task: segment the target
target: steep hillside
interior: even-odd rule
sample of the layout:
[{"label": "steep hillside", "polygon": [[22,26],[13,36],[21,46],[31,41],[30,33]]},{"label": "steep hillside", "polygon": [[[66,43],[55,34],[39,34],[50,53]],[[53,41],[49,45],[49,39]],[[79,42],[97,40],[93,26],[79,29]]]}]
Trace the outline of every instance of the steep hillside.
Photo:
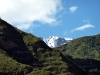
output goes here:
[{"label": "steep hillside", "polygon": [[83,37],[76,39],[72,41],[66,45],[56,48],[56,49],[60,50],[67,58],[69,55],[69,59],[70,59],[74,62],[79,66],[83,68],[91,75],[100,75],[100,64],[99,66],[100,62],[100,34],[92,36],[90,36]]},{"label": "steep hillside", "polygon": [[18,28],[13,27],[6,22],[1,19],[0,20],[0,75],[86,75],[85,71],[84,71],[72,62],[66,58],[57,50],[49,48],[45,43],[35,36],[31,34],[23,32],[23,31],[16,29]]},{"label": "steep hillside", "polygon": [[66,54],[70,55],[76,58],[88,58],[92,59],[90,58],[94,59],[98,59],[99,61],[100,57],[100,34],[92,36],[88,36],[76,39],[72,41],[68,44],[58,48],[58,49]]}]

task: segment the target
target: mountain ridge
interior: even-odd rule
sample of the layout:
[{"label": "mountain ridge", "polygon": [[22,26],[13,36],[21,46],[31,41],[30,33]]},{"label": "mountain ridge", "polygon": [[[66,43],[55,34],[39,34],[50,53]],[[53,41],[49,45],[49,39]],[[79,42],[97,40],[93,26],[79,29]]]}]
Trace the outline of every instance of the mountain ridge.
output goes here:
[{"label": "mountain ridge", "polygon": [[61,38],[57,36],[50,36],[50,37],[46,39],[41,37],[40,37],[49,47],[53,48],[61,46],[68,43],[74,39],[70,38]]},{"label": "mountain ridge", "polygon": [[100,75],[100,66],[99,68],[100,60],[100,34],[96,34],[98,35],[88,36],[87,36],[79,38],[73,40],[69,43],[57,48],[55,49],[57,49],[63,53],[67,58],[68,56],[68,59],[72,60],[74,62],[79,66],[85,69],[89,75]]},{"label": "mountain ridge", "polygon": [[49,47],[39,38],[33,35],[22,31],[12,26],[5,21],[4,22],[1,18],[0,20],[0,75],[67,75],[65,74],[72,75],[88,75],[85,72],[82,68],[80,68],[68,59],[62,55],[62,53],[55,49],[53,49]]}]

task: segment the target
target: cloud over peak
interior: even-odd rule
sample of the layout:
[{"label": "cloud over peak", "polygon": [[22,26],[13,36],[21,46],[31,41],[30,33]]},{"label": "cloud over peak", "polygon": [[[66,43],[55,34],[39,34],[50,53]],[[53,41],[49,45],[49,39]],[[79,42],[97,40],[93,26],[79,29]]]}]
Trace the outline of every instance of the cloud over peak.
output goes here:
[{"label": "cloud over peak", "polygon": [[78,7],[77,6],[73,6],[69,8],[70,12],[73,13],[77,10]]},{"label": "cloud over peak", "polygon": [[61,0],[0,0],[0,17],[8,22],[12,24],[20,24],[18,25],[15,25],[20,28],[21,27],[23,26],[19,26],[19,25],[23,24],[21,25],[26,25],[28,26],[24,26],[27,30],[31,25],[28,24],[33,24],[29,22],[31,22],[38,21],[43,23],[47,23],[50,24],[56,22],[56,16],[55,18],[56,13],[60,11],[62,8],[62,4]]},{"label": "cloud over peak", "polygon": [[88,28],[92,28],[96,27],[91,24],[85,24],[85,25],[78,27],[70,31],[72,32],[76,31],[80,31],[84,30]]}]

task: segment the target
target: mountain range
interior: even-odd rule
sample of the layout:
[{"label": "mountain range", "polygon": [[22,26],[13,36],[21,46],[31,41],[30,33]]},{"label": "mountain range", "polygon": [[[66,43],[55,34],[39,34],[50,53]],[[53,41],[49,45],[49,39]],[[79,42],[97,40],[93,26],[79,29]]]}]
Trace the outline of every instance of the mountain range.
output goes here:
[{"label": "mountain range", "polygon": [[61,46],[68,43],[72,40],[74,39],[70,38],[61,38],[57,36],[50,36],[50,37],[46,39],[41,37],[40,36],[41,40],[43,40],[49,47],[53,48]]},{"label": "mountain range", "polygon": [[0,75],[87,75],[86,71],[84,70],[62,54],[59,50],[51,48],[48,46],[47,46],[45,42],[44,42],[39,38],[29,33],[24,32],[20,30],[15,27],[14,27],[5,21],[1,19],[0,20]]}]

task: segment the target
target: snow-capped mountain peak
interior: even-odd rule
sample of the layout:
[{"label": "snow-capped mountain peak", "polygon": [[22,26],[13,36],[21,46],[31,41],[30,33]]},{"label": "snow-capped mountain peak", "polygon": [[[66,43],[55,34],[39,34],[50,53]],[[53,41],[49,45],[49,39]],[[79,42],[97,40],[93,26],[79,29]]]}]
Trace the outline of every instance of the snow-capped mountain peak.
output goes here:
[{"label": "snow-capped mountain peak", "polygon": [[72,38],[61,38],[57,36],[51,36],[47,39],[42,38],[42,39],[48,46],[52,48],[64,45],[65,44],[66,44],[72,40]]},{"label": "snow-capped mountain peak", "polygon": [[49,47],[57,47],[57,39],[60,38],[56,36],[52,36],[48,38],[47,41],[48,41],[47,44]]}]

